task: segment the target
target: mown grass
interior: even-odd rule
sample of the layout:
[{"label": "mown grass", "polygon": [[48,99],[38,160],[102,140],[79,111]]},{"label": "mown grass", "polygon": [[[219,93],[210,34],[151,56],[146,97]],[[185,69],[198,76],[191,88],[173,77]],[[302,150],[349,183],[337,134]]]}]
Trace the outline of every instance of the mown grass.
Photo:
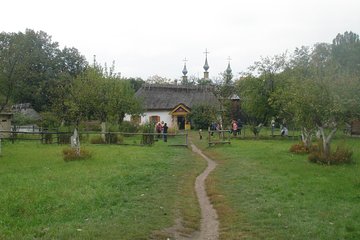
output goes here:
[{"label": "mown grass", "polygon": [[[308,161],[306,155],[295,155],[289,152],[290,147],[295,141],[261,140],[232,140],[231,145],[225,145],[208,148],[205,141],[197,141],[203,148],[206,154],[216,160],[219,164],[215,171],[207,181],[207,187],[210,197],[218,212],[220,221],[220,239],[356,239],[360,239],[360,150],[360,139],[346,139],[345,145],[353,147],[355,164],[338,166],[328,166],[315,164]],[[334,144],[344,144],[343,140],[338,140]]]},{"label": "mown grass", "polygon": [[[65,162],[62,157],[62,146],[54,145],[45,145],[28,142],[20,142],[13,144],[3,144],[0,168],[0,239],[144,239],[155,238],[164,229],[172,226],[177,218],[181,217],[185,226],[196,231],[199,227],[200,212],[195,194],[193,190],[194,179],[204,167],[204,162],[193,155],[188,149],[179,147],[169,147],[164,144],[157,144],[151,147],[95,145],[87,145],[86,148],[92,153],[92,157],[88,160]],[[167,236],[165,232],[162,236]]]}]

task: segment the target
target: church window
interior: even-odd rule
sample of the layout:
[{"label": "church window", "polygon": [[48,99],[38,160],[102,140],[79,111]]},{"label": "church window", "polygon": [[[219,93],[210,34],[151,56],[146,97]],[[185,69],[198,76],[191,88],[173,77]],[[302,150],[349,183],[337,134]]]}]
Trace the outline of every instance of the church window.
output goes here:
[{"label": "church window", "polygon": [[153,116],[150,116],[149,121],[150,119],[150,123],[155,123],[160,122],[160,116],[155,116],[157,115]]}]

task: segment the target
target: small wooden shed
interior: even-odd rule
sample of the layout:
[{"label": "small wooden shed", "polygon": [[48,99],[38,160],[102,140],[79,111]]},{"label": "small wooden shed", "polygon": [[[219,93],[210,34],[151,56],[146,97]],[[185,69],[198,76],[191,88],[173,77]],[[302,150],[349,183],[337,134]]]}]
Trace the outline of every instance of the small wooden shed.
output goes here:
[{"label": "small wooden shed", "polygon": [[351,127],[351,135],[360,135],[360,120],[354,120],[353,122],[352,120]]},{"label": "small wooden shed", "polygon": [[9,133],[5,133],[1,131],[11,131],[11,124],[13,117],[13,113],[9,113],[4,112],[0,113],[0,138],[8,137],[11,134]]}]

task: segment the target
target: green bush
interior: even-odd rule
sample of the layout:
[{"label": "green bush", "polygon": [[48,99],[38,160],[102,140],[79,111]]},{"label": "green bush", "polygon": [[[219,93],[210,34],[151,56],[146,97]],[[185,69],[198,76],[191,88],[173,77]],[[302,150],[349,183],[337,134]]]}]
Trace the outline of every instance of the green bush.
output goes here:
[{"label": "green bush", "polygon": [[106,143],[101,136],[96,136],[94,137],[93,137],[90,139],[90,143],[93,144],[104,144]]},{"label": "green bush", "polygon": [[139,131],[139,125],[136,124],[128,121],[126,121],[122,122],[119,126],[119,131],[122,132],[131,133],[135,133]]},{"label": "green bush", "polygon": [[[141,144],[148,145],[152,145],[154,142],[154,135],[152,133],[154,133],[155,125],[151,123],[147,123],[142,126],[142,131],[144,134],[142,137]],[[150,133],[149,135],[148,135],[145,133]]]},{"label": "green bush", "polygon": [[214,106],[208,105],[198,105],[193,107],[191,111],[191,112],[188,117],[189,117],[189,120],[193,123],[195,128],[198,129],[208,129],[212,122],[214,122],[218,119],[216,118],[217,114],[217,111]]},{"label": "green bush", "polygon": [[62,122],[58,119],[57,115],[51,112],[42,112],[41,115],[42,118],[41,123],[42,127],[49,128],[57,128],[61,123]]},{"label": "green bush", "polygon": [[353,151],[350,149],[344,146],[338,146],[335,151],[336,152],[331,152],[329,157],[327,159],[321,146],[315,151],[313,151],[309,154],[308,159],[311,162],[325,164],[334,165],[343,164],[347,164],[352,163],[352,159]]},{"label": "green bush", "polygon": [[32,118],[25,115],[21,113],[15,113],[13,116],[12,124],[18,126],[24,125],[35,124],[36,122],[36,120],[32,119]]},{"label": "green bush", "polygon": [[63,157],[64,161],[68,162],[69,161],[83,160],[87,159],[91,157],[91,153],[87,150],[85,149],[81,149],[80,151],[80,155],[77,154],[75,149],[73,148],[67,148],[63,149]]},{"label": "green bush", "polygon": [[353,151],[350,149],[346,147],[337,146],[336,150],[331,156],[331,160],[332,164],[337,164],[352,163],[352,159]]},{"label": "green bush", "polygon": [[111,144],[117,143],[118,139],[117,134],[111,133],[106,133],[105,136],[106,143]]},{"label": "green bush", "polygon": [[114,133],[106,133],[105,137],[106,141],[106,143],[111,144],[116,144],[121,143],[119,144],[123,143],[124,139],[122,135]]},{"label": "green bush", "polygon": [[53,140],[52,142],[52,134],[48,133],[45,133],[44,136],[45,144],[52,144]]},{"label": "green bush", "polygon": [[101,126],[99,122],[100,121],[85,121],[80,123],[78,128],[80,129],[78,130],[89,131],[101,131]]}]

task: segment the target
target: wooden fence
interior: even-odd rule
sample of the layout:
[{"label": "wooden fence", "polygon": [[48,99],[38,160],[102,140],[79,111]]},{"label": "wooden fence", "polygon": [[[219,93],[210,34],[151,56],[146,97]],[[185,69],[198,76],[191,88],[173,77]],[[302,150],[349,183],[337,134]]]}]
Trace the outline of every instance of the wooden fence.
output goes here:
[{"label": "wooden fence", "polygon": [[[157,142],[165,144],[169,146],[188,146],[188,133],[182,133],[174,134],[170,133],[166,134],[150,133],[137,133],[115,132],[95,132],[85,131],[83,132],[79,132],[80,142],[84,143],[97,144],[106,144],[129,145],[151,145]],[[44,144],[70,144],[70,138],[73,134],[73,132],[44,131],[34,132],[6,131],[0,131],[0,138],[4,140],[10,141],[13,143],[16,141],[38,141]]]},{"label": "wooden fence", "polygon": [[230,130],[209,130],[208,133],[208,142],[209,146],[215,145],[218,144],[230,144],[231,132]]}]

